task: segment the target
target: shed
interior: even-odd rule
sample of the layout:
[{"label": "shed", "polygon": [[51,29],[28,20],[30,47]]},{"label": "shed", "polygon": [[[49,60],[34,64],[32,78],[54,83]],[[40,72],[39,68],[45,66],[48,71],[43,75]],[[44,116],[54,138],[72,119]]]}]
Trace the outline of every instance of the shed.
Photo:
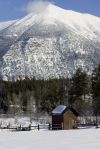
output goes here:
[{"label": "shed", "polygon": [[59,129],[63,129],[65,130],[70,129],[77,128],[77,125],[79,113],[71,106],[60,105],[56,107],[52,112],[52,128],[53,130],[56,129],[54,130]]}]

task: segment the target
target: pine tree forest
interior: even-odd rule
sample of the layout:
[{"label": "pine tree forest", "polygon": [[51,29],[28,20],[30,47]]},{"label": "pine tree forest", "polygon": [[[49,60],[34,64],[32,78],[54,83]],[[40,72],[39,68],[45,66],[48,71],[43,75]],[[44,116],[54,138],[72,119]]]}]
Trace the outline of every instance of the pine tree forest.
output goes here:
[{"label": "pine tree forest", "polygon": [[30,79],[26,77],[24,80],[12,81],[6,81],[0,80],[0,113],[9,114],[13,114],[30,113],[37,113],[37,112],[41,113],[41,112],[50,114],[53,108],[58,105],[61,104],[67,105],[71,105],[76,108],[81,115],[100,115],[100,65],[93,70],[93,71],[91,75],[81,69],[81,68],[77,69],[75,73],[73,74],[71,78],[67,78],[67,79],[64,78],[58,79],[42,80]]}]

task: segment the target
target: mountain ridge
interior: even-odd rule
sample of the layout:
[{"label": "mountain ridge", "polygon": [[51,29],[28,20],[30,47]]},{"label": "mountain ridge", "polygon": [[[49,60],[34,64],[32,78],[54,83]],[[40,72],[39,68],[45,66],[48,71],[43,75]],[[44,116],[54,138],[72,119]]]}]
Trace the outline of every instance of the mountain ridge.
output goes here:
[{"label": "mountain ridge", "polygon": [[100,18],[87,14],[78,13],[73,11],[63,9],[53,5],[49,4],[42,12],[34,12],[24,17],[24,18],[13,21],[0,24],[0,66],[1,70],[0,74],[4,80],[12,80],[12,79],[16,80],[20,78],[24,79],[26,77],[24,76],[33,77],[40,79],[57,78],[70,76],[78,67],[82,67],[85,70],[90,72],[96,65],[100,63],[100,58],[99,60],[100,52]]}]

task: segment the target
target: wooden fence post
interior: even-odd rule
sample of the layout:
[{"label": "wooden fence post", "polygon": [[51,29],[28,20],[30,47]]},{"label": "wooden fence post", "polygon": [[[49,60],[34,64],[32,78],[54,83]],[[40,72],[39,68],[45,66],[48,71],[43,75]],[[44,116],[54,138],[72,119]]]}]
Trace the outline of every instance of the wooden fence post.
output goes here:
[{"label": "wooden fence post", "polygon": [[38,125],[38,132],[39,130],[40,128],[38,123]]},{"label": "wooden fence post", "polygon": [[50,131],[51,127],[51,124],[49,123],[48,128]]}]

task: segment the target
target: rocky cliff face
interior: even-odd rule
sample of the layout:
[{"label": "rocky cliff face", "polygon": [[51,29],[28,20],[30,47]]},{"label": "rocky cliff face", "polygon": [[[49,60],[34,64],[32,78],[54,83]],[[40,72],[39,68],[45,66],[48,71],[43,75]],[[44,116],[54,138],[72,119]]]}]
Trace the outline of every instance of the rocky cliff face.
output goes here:
[{"label": "rocky cliff face", "polygon": [[42,13],[32,13],[23,18],[19,20],[11,21],[10,22],[0,23],[0,76],[5,80],[9,80],[22,78],[23,80],[26,76],[30,77],[34,77],[38,79],[43,79],[65,77],[70,76],[79,66],[86,70],[90,72],[96,65],[100,63],[100,18],[87,14],[83,14],[71,11],[61,9],[56,6],[49,4]]}]

